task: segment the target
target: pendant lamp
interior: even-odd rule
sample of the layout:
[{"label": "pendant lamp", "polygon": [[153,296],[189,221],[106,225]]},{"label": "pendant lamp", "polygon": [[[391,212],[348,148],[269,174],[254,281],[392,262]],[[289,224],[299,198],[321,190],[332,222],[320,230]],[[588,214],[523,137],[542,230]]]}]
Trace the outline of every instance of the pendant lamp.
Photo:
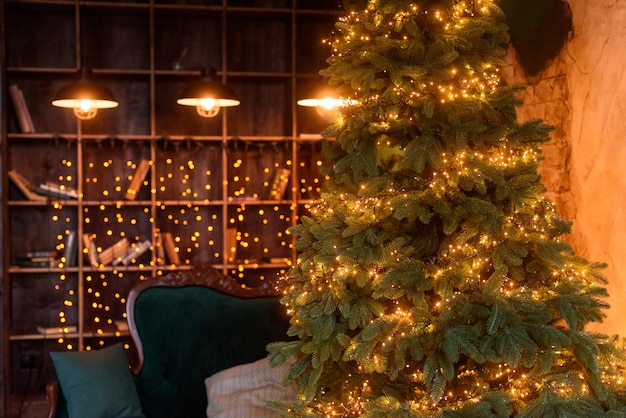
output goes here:
[{"label": "pendant lamp", "polygon": [[52,102],[53,106],[73,109],[75,116],[81,120],[89,120],[96,116],[98,109],[105,109],[118,107],[118,103],[109,89],[103,85],[96,83],[92,80],[92,73],[90,69],[86,67],[82,67],[78,72],[78,79],[74,82],[61,87],[56,94]]},{"label": "pendant lamp", "polygon": [[227,107],[238,106],[240,103],[233,91],[226,85],[216,82],[216,71],[214,68],[208,69],[204,67],[201,71],[201,80],[192,83],[187,86],[177,100],[178,104],[186,106],[194,106],[198,114],[203,117],[214,117],[218,114],[221,107]]}]

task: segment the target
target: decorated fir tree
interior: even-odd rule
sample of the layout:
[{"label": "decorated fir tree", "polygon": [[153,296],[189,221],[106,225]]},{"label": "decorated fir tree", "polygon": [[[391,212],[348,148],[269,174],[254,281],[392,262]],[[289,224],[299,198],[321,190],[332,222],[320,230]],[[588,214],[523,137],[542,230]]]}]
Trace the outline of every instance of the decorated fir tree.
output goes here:
[{"label": "decorated fir tree", "polygon": [[285,416],[365,416],[562,417],[625,416],[624,391],[621,385],[618,340],[584,331],[588,323],[602,320],[605,296],[603,266],[578,257],[561,238],[570,228],[547,199],[537,171],[541,144],[549,139],[550,127],[538,120],[519,123],[516,117],[516,87],[504,85],[499,76],[508,39],[502,12],[492,0],[366,0],[338,22],[330,44],[334,50],[323,73],[351,102],[324,134],[335,138],[324,147],[326,181],[321,198],[293,230],[301,256],[286,278],[284,302],[290,311],[294,341],[270,345],[272,362],[295,361],[286,379],[299,383],[300,400],[286,408]]}]

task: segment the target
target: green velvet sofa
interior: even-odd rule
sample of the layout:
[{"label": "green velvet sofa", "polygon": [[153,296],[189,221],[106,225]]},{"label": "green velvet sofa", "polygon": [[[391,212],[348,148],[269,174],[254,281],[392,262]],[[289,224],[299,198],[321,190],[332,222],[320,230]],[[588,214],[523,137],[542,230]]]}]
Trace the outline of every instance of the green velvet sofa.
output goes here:
[{"label": "green velvet sofa", "polygon": [[[275,287],[269,283],[256,287],[245,287],[209,266],[185,272],[172,273],[140,282],[130,291],[127,301],[127,311],[129,330],[137,351],[138,363],[132,366],[132,376],[143,414],[148,418],[206,418],[207,398],[204,381],[207,377],[233,366],[254,362],[267,356],[266,345],[271,342],[287,339],[288,318]],[[63,386],[54,382],[48,385],[47,394],[50,406],[49,418],[65,418],[69,416]]]}]

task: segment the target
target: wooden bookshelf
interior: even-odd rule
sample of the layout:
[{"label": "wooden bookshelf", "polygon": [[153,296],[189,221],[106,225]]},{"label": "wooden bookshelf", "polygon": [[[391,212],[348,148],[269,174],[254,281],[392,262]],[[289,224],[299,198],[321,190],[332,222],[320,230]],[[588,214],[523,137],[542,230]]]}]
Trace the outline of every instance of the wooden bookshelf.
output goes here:
[{"label": "wooden bookshelf", "polygon": [[[321,140],[299,139],[299,134],[320,132],[326,124],[313,109],[298,108],[295,101],[319,81],[318,71],[323,68],[329,51],[321,44],[342,12],[341,0],[176,0],[103,2],[96,0],[4,0],[1,7],[4,21],[3,94],[2,170],[3,174],[3,302],[5,315],[3,331],[4,417],[17,409],[16,400],[26,393],[30,402],[42,402],[45,383],[55,377],[49,358],[49,351],[94,349],[127,338],[127,333],[115,331],[113,325],[124,318],[125,298],[131,285],[146,278],[208,262],[249,286],[282,274],[296,261],[292,239],[284,233],[305,211],[323,181],[318,170]],[[49,103],[58,88],[72,80],[82,63],[92,67],[95,79],[111,89],[120,103],[119,108],[99,111],[94,120],[78,121],[70,110],[54,108]],[[222,110],[215,118],[200,118],[193,109],[177,105],[175,98],[186,84],[198,78],[201,66],[215,66],[219,79],[237,92],[241,106]],[[124,238],[133,243],[156,239],[158,231],[170,234],[177,249],[178,263],[170,263],[155,245],[128,265],[91,265],[81,237],[88,233],[99,254]],[[22,267],[15,265],[16,252],[47,248],[62,253],[70,230],[78,235],[78,256],[75,265],[58,264],[50,267]],[[8,178],[8,171],[15,170],[34,185],[53,182],[78,191],[78,198],[30,200]],[[9,85],[20,87],[36,132],[23,132],[8,93]],[[288,168],[288,187],[277,199],[269,198],[274,172]],[[38,379],[27,381],[18,359],[26,353],[38,358]],[[57,326],[61,318],[77,330],[62,337],[37,333],[37,326]],[[134,184],[132,200],[125,194],[143,160],[151,162],[143,180]],[[226,232],[235,228],[236,256],[230,260]]]}]

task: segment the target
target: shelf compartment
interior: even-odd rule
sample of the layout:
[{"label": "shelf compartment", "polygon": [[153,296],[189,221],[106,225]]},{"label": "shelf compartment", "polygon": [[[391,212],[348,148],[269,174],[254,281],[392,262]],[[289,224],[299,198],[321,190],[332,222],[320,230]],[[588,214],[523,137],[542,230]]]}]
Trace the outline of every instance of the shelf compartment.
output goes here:
[{"label": "shelf compartment", "polygon": [[127,334],[119,331],[116,322],[126,320],[126,299],[131,287],[146,277],[141,272],[106,272],[94,271],[86,275],[83,294],[85,304],[84,321],[84,335],[89,335],[95,338],[112,337]]},{"label": "shelf compartment", "polygon": [[[161,234],[166,233],[171,234],[174,246],[177,250],[179,261],[176,266],[200,265],[205,263],[212,264],[223,263],[223,254],[224,236],[222,226],[222,208],[215,206],[204,206],[186,205],[175,207],[162,207],[157,210],[156,219],[156,227]],[[169,267],[172,263],[172,259],[168,254],[168,250],[164,249],[165,260],[164,265]],[[166,245],[165,239],[160,240]]]},{"label": "shelf compartment", "polygon": [[[115,136],[119,134],[130,135],[148,135],[152,133],[150,120],[151,110],[151,99],[150,76],[140,74],[129,74],[118,76],[111,74],[95,74],[95,80],[109,88],[119,103],[117,108],[100,110],[95,118],[81,122],[83,135],[105,135]],[[65,111],[68,117],[76,121],[72,112],[65,109],[60,109]]]},{"label": "shelf compartment", "polygon": [[87,3],[81,8],[82,26],[82,43],[81,47],[84,60],[83,64],[94,69],[98,68],[119,69],[150,69],[150,13],[148,8],[134,8],[130,7],[116,8],[102,7],[96,3]]},{"label": "shelf compartment", "polygon": [[[20,72],[12,75],[10,83],[16,85],[22,92],[35,129],[35,133],[43,134],[50,133],[62,134],[67,133],[76,134],[76,119],[71,110],[57,108],[53,107],[51,103],[57,91],[64,85],[75,80],[75,73],[70,72],[61,74],[55,73],[26,73]],[[14,106],[11,102],[8,118],[8,132],[20,133]]]},{"label": "shelf compartment", "polygon": [[[227,149],[228,191],[229,202],[236,203],[254,202],[258,201],[289,200],[292,195],[290,187],[293,167],[292,154],[292,141],[261,142],[240,140],[230,142]],[[276,190],[281,194],[275,194]]]},{"label": "shelf compartment", "polygon": [[229,136],[283,136],[288,137],[292,136],[292,124],[291,117],[293,105],[291,82],[290,78],[268,78],[261,81],[255,77],[231,77],[228,82],[230,86],[237,94],[241,104],[228,111],[227,132]]},{"label": "shelf compartment", "polygon": [[[88,141],[83,141],[83,198],[87,201],[126,201],[125,195],[137,170],[138,165],[142,159],[151,160],[149,141],[124,141],[112,137],[107,139]],[[151,199],[150,186],[150,169],[139,186],[134,197],[133,201],[144,201],[149,203]],[[128,200],[129,204],[134,202]]]},{"label": "shelf compartment", "polygon": [[239,112],[238,108],[221,109],[219,114],[212,118],[205,118],[198,115],[194,107],[180,105],[175,102],[186,85],[199,80],[199,72],[195,75],[187,75],[180,73],[172,72],[165,75],[156,76],[155,91],[159,93],[155,97],[155,130],[157,135],[164,136],[180,136],[184,137],[197,136],[223,136],[222,126],[223,116],[227,111],[229,115],[233,112]]},{"label": "shelf compartment", "polygon": [[229,254],[229,263],[265,263],[277,258],[285,259],[291,257],[291,237],[285,233],[291,222],[291,211],[289,205],[278,205],[250,206],[242,204],[238,206],[229,206],[228,211],[227,227],[230,231],[226,235],[231,237],[228,248],[236,247],[236,252]]},{"label": "shelf compartment", "polygon": [[[14,170],[29,183],[31,187],[36,188],[41,185],[50,182],[65,186],[72,189],[77,189],[76,141],[68,141],[58,138],[51,138],[45,145],[32,141],[12,141],[8,159],[9,170]],[[10,201],[28,201],[27,196],[10,180],[8,195]],[[74,202],[71,198],[67,202]],[[47,201],[46,206],[50,206]]]},{"label": "shelf compartment", "polygon": [[[58,258],[63,254],[62,247],[68,232],[76,229],[76,208],[68,208],[56,209],[50,206],[34,207],[22,207],[17,210],[11,209],[10,217],[11,225],[21,225],[21,229],[10,234],[9,243],[11,250],[11,265],[16,266],[18,261],[16,256],[21,253],[32,251],[58,252]],[[41,267],[33,268],[34,271],[61,271],[55,268],[56,262],[48,267]],[[27,265],[23,268],[31,270]]]},{"label": "shelf compartment", "polygon": [[9,34],[6,38],[6,65],[12,67],[43,67],[76,68],[76,41],[75,8],[74,3],[33,3],[6,1],[4,12],[12,17],[5,20],[6,25],[5,32]]},{"label": "shelf compartment", "polygon": [[[98,264],[89,255],[89,248],[83,237],[79,237],[83,250],[88,252],[83,253],[85,267],[91,271],[98,271],[102,270],[99,263],[106,262],[105,266],[109,266],[113,269],[125,270],[126,266],[133,266],[138,268],[152,266],[152,251],[150,247],[134,261],[129,264],[115,264],[119,261],[117,257],[109,263],[102,256],[102,252],[108,249],[119,248],[114,245],[126,238],[128,245],[136,244],[148,240],[153,245],[154,241],[153,232],[153,221],[150,206],[144,206],[121,207],[113,210],[109,207],[103,206],[84,206],[82,215],[83,222],[83,235],[89,236],[96,251]],[[116,252],[125,254],[127,252],[120,250]]]},{"label": "shelf compartment", "polygon": [[221,186],[223,181],[222,170],[222,142],[200,142],[189,139],[182,141],[160,141],[156,145],[156,173],[155,194],[157,201],[182,202],[190,202],[202,200],[217,201],[222,198]]},{"label": "shelf compartment", "polygon": [[78,319],[77,305],[78,299],[78,285],[76,273],[69,273],[61,274],[54,272],[21,275],[11,283],[12,310],[11,315],[12,322],[11,327],[11,335],[18,335],[27,333],[40,327],[55,327],[61,324],[61,318],[64,318],[67,325],[78,325]]},{"label": "shelf compartment", "polygon": [[228,46],[226,53],[227,71],[286,73],[291,72],[291,44],[292,18],[291,13],[281,13],[273,11],[268,13],[236,12],[227,12],[225,33]]},{"label": "shelf compartment", "polygon": [[161,9],[156,9],[154,19],[154,43],[159,46],[154,51],[155,55],[154,64],[156,70],[194,71],[199,79],[202,67],[213,67],[218,70],[222,70],[222,12],[208,9],[181,10]]},{"label": "shelf compartment", "polygon": [[320,172],[323,162],[321,155],[323,145],[321,141],[315,142],[306,142],[297,144],[298,165],[297,170],[298,175],[297,198],[298,201],[304,200],[319,199],[321,188],[326,179]]}]

